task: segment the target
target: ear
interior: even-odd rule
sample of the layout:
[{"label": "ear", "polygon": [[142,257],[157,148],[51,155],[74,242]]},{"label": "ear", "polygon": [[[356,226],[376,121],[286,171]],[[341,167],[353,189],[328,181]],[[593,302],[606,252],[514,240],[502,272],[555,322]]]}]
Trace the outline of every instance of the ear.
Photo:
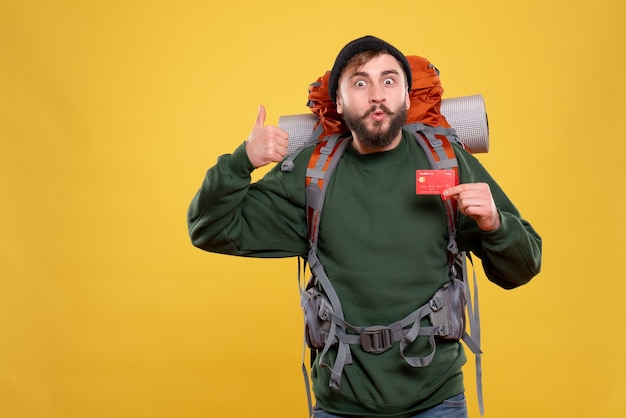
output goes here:
[{"label": "ear", "polygon": [[411,103],[410,96],[411,95],[407,92],[405,96],[405,101],[407,111],[409,108],[410,110]]},{"label": "ear", "polygon": [[339,91],[337,91],[336,101],[336,105],[337,113],[339,114],[343,114],[343,105],[341,97]]}]

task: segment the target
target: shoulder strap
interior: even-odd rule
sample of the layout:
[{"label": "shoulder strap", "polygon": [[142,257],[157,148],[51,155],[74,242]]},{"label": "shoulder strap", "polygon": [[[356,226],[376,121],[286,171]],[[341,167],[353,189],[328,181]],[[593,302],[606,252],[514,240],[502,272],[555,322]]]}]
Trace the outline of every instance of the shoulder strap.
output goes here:
[{"label": "shoulder strap", "polygon": [[[455,154],[449,139],[450,129],[440,128],[436,128],[421,124],[412,124],[410,129],[419,145],[421,146],[430,162],[430,166],[434,169],[451,169],[455,171],[455,183],[458,184],[460,177],[459,172],[458,161]],[[458,217],[458,211],[455,199],[447,199],[443,201],[445,207],[449,239],[447,248],[450,254],[450,271],[454,273],[456,259],[459,252],[456,241]]]},{"label": "shoulder strap", "polygon": [[[334,171],[347,147],[351,142],[352,138],[348,136],[342,136],[335,134],[326,141],[317,145],[310,159],[306,175],[306,184],[307,220],[310,247],[307,259],[311,270],[319,282],[327,296],[336,316],[343,321],[344,317],[340,301],[322,265],[317,256],[317,251],[319,223],[328,180]],[[320,366],[331,368],[331,375],[329,386],[339,389],[343,367],[352,363],[350,350],[347,344],[339,344],[337,357],[332,367],[324,361],[324,357],[332,345],[335,339],[344,340],[346,335],[345,328],[339,327],[333,320],[326,343],[320,354]]]},{"label": "shoulder strap", "polygon": [[317,239],[319,227],[319,220],[323,204],[327,184],[326,180],[331,176],[345,150],[351,141],[351,137],[335,134],[325,141],[318,144],[310,157],[305,179],[306,191],[307,217],[307,223],[310,243],[317,245]]},{"label": "shoulder strap", "polygon": [[[478,295],[478,287],[475,270],[473,268],[473,262],[469,253],[459,251],[456,239],[458,223],[458,208],[454,199],[448,199],[443,201],[446,211],[449,235],[448,250],[450,254],[450,266],[449,271],[450,279],[457,278],[463,282],[471,335],[466,330],[462,338],[468,347],[475,354],[476,377],[478,404],[481,417],[484,413],[484,406],[482,390],[482,352],[480,346],[480,321]],[[433,168],[440,169],[452,169],[456,171],[457,184],[460,179],[458,163],[451,142],[455,142],[463,147],[453,129],[437,128],[421,124],[414,124],[407,127],[414,133],[417,141],[423,148]],[[472,265],[473,277],[473,304],[470,292],[467,264],[467,258]]]}]

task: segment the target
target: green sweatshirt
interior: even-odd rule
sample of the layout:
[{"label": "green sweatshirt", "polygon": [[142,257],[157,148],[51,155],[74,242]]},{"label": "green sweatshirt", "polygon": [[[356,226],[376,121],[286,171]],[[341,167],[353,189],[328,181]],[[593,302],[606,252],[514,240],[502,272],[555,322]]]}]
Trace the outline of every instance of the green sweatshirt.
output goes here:
[{"label": "green sweatshirt", "polygon": [[[387,325],[404,317],[426,302],[438,288],[448,280],[448,235],[445,209],[439,196],[415,195],[415,170],[430,168],[426,156],[411,134],[405,131],[401,143],[392,151],[362,155],[349,146],[329,182],[319,228],[318,256],[341,301],[346,321],[355,326]],[[308,248],[304,188],[306,167],[313,148],[305,149],[295,160],[295,169],[290,172],[281,172],[279,164],[257,183],[251,183],[250,175],[253,169],[242,144],[233,154],[221,156],[215,166],[210,168],[188,211],[189,234],[194,245],[208,251],[242,256],[265,257],[307,256]],[[461,368],[466,359],[460,342],[438,340],[435,358],[428,367],[413,368],[402,359],[398,344],[382,354],[365,353],[359,346],[351,345],[352,363],[344,367],[340,391],[328,387],[330,370],[315,365],[312,371],[313,387],[318,405],[329,412],[344,415],[366,417],[407,417],[464,391]],[[471,251],[480,258],[487,277],[499,286],[509,289],[526,283],[539,272],[541,264],[541,239],[479,162],[460,147],[455,147],[462,183],[485,182],[489,184],[501,218],[501,228],[488,232],[480,231],[473,219],[460,215],[458,243],[461,250]],[[429,353],[429,344],[421,337],[404,352],[409,356],[422,356]],[[334,353],[329,353],[326,362],[334,364]]]}]

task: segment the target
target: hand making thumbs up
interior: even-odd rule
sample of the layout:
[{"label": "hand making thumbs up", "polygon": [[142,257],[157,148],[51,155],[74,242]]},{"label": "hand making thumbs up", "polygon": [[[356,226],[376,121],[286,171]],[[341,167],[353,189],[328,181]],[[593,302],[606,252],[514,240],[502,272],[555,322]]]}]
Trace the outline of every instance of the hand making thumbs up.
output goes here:
[{"label": "hand making thumbs up", "polygon": [[263,105],[260,105],[255,124],[249,136],[246,141],[246,149],[249,159],[256,169],[273,162],[280,162],[287,155],[288,139],[288,133],[279,127],[270,125],[265,127],[266,111]]}]

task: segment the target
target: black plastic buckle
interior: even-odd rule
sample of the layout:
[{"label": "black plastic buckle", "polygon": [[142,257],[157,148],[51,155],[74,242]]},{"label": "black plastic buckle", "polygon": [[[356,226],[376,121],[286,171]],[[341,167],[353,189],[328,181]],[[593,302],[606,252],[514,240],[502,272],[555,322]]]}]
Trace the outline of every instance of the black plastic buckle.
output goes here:
[{"label": "black plastic buckle", "polygon": [[380,354],[391,348],[393,344],[392,337],[392,333],[390,327],[380,326],[379,326],[365,328],[361,333],[361,345],[364,351],[373,354]]}]

